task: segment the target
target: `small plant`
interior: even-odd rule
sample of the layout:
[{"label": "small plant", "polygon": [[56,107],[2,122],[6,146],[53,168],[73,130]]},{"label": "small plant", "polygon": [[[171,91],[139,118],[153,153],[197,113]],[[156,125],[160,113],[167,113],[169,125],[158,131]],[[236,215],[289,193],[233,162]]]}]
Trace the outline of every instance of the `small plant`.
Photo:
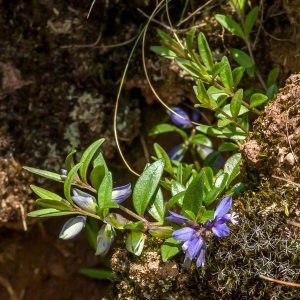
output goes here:
[{"label": "small plant", "polygon": [[[173,124],[167,123],[158,124],[151,129],[150,135],[177,133],[183,141],[168,151],[158,144],[154,144],[155,155],[152,163],[146,165],[135,184],[113,187],[113,176],[108,168],[100,148],[105,139],[100,139],[89,146],[82,155],[78,163],[75,163],[75,149],[66,157],[65,165],[60,174],[28,167],[24,169],[36,174],[61,183],[63,187],[63,194],[59,195],[40,187],[30,186],[39,197],[37,204],[44,208],[28,213],[32,217],[42,217],[70,215],[70,219],[65,223],[59,235],[63,239],[72,239],[84,229],[96,255],[106,255],[118,233],[126,235],[125,247],[130,252],[138,256],[142,253],[147,234],[162,240],[161,252],[162,260],[167,261],[182,251],[185,255],[183,266],[188,269],[194,259],[198,268],[205,264],[205,252],[212,239],[226,237],[231,232],[228,223],[237,224],[237,215],[231,209],[233,197],[244,188],[238,177],[242,158],[238,148],[244,143],[249,131],[249,112],[260,115],[261,109],[277,92],[276,80],[278,75],[278,68],[271,71],[265,84],[255,64],[250,36],[258,15],[258,7],[254,7],[249,13],[245,14],[245,0],[230,1],[237,13],[238,21],[219,13],[214,17],[226,29],[243,40],[248,50],[248,54],[240,49],[232,49],[232,57],[240,65],[232,69],[229,59],[225,56],[219,61],[215,60],[205,35],[192,27],[183,42],[177,36],[173,37],[160,30],[161,45],[150,48],[158,54],[175,61],[178,65],[194,82],[194,91],[198,102],[195,106],[191,117],[182,108],[172,107],[167,112]],[[250,76],[257,75],[264,90],[252,89],[245,91],[239,86],[245,72]],[[200,114],[203,110],[209,112],[215,120],[210,124],[201,122]],[[130,200],[134,209],[128,209],[123,203]],[[85,270],[86,275],[103,278],[103,274],[91,274]],[[218,148],[212,142],[218,138]],[[186,160],[188,152],[190,161]]]}]

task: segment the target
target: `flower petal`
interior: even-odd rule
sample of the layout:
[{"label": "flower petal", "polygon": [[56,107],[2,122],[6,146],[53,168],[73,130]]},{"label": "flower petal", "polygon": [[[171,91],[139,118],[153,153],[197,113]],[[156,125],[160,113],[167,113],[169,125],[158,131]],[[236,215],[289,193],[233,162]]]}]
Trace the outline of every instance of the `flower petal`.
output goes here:
[{"label": "flower petal", "polygon": [[220,223],[216,222],[213,226],[212,229],[213,233],[218,237],[222,237],[227,236],[230,232],[230,230],[228,226],[224,223]]},{"label": "flower petal", "polygon": [[71,239],[78,235],[84,227],[86,219],[86,216],[82,216],[80,215],[70,219],[64,224],[62,229],[59,235],[59,238],[66,240]]},{"label": "flower petal", "polygon": [[189,253],[189,255],[192,259],[196,257],[201,249],[203,244],[203,240],[201,236],[199,236],[195,238],[190,242],[188,249]]},{"label": "flower petal", "polygon": [[169,158],[172,160],[182,161],[183,158],[187,151],[187,147],[183,146],[185,145],[181,143],[172,148],[168,153]]},{"label": "flower petal", "polygon": [[130,184],[126,184],[126,185],[114,188],[113,187],[112,194],[112,201],[113,201],[119,204],[121,203],[128,198],[131,194],[132,193],[131,184],[129,183]]},{"label": "flower petal", "polygon": [[185,224],[188,220],[189,222],[189,219],[183,216],[178,214],[171,211],[169,211],[169,216],[164,219],[171,222],[173,222],[180,225]]},{"label": "flower petal", "polygon": [[216,220],[223,217],[228,211],[232,205],[232,197],[230,196],[226,197],[225,197],[220,203],[216,209],[214,215],[214,219]]},{"label": "flower petal", "polygon": [[196,265],[199,269],[199,267],[204,265],[205,263],[205,255],[206,247],[204,243],[203,246],[201,249],[196,262]]},{"label": "flower petal", "polygon": [[184,242],[192,239],[196,232],[195,230],[189,227],[184,227],[186,228],[182,228],[173,232],[172,236],[175,240],[179,241],[183,241]]},{"label": "flower petal", "polygon": [[[168,113],[171,119],[174,124],[180,127],[183,127],[188,126],[192,124],[188,115],[185,111],[178,107],[172,107],[172,110],[178,114],[178,115],[177,115],[173,113],[168,111]],[[181,116],[178,116],[179,114]]]}]

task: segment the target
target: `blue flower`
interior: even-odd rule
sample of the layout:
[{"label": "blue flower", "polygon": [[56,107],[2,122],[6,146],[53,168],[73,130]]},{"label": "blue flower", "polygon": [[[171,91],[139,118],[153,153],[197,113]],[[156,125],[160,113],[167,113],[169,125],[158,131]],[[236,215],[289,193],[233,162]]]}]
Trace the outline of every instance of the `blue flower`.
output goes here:
[{"label": "blue flower", "polygon": [[79,215],[68,220],[64,225],[59,235],[59,238],[66,240],[71,239],[75,237],[81,232],[85,225],[86,220],[86,216]]},{"label": "blue flower", "polygon": [[178,214],[171,211],[169,211],[169,216],[165,218],[165,220],[176,223],[177,224],[181,225],[186,224],[187,221],[189,221],[189,219],[183,216]]},{"label": "blue flower", "polygon": [[173,123],[179,127],[185,127],[193,125],[188,115],[185,111],[178,107],[171,107],[171,108],[176,114],[172,112],[168,111],[167,112],[169,115]]},{"label": "blue flower", "polygon": [[78,189],[74,188],[73,191],[73,196],[71,197],[74,202],[81,208],[86,211],[93,213],[95,213],[98,205],[97,205],[95,197],[89,194]]}]

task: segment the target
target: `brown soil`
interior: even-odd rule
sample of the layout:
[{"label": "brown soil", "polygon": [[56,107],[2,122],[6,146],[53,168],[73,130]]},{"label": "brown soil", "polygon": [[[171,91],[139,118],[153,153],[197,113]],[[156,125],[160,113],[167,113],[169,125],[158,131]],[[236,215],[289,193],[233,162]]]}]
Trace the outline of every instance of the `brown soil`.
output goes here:
[{"label": "brown soil", "polygon": [[[0,0],[0,187],[0,229],[1,233],[0,250],[0,299],[36,299],[98,299],[102,297],[113,298],[110,283],[85,278],[76,272],[81,267],[100,267],[99,258],[94,255],[82,236],[73,241],[67,242],[58,240],[57,236],[63,223],[63,218],[39,221],[26,218],[26,214],[34,209],[34,198],[29,188],[30,183],[50,185],[22,170],[23,165],[58,171],[63,165],[64,156],[75,147],[80,151],[97,138],[104,136],[107,140],[103,147],[104,155],[115,169],[116,181],[123,182],[130,179],[123,176],[124,168],[118,158],[113,136],[112,117],[118,85],[133,42],[120,47],[111,47],[123,41],[129,41],[138,34],[141,24],[145,24],[145,17],[137,11],[137,6],[150,15],[156,1],[97,1],[88,20],[86,18],[91,2],[71,1],[12,1]],[[298,176],[299,142],[299,122],[297,97],[299,84],[296,76],[290,78],[277,100],[278,110],[270,107],[266,111],[263,133],[265,138],[274,140],[271,155],[257,137],[251,140],[244,152],[253,165],[261,163],[261,153],[268,153],[270,170],[269,176],[273,175],[296,181]],[[279,1],[264,6],[264,17],[255,52],[260,69],[265,78],[271,68],[279,66],[281,70],[280,84],[291,74],[299,71],[299,40],[297,8],[300,4],[298,0],[293,2],[294,7],[287,1]],[[154,98],[144,78],[139,52],[134,56],[125,85],[125,91],[121,99],[118,127],[123,148],[135,168],[141,169],[145,161],[141,149],[139,138],[148,127],[162,119],[163,111],[157,113],[159,106],[153,102]],[[180,77],[175,66],[146,51],[148,68],[155,87],[163,99],[170,104],[175,105],[187,99],[193,101],[192,85]],[[220,39],[221,32],[211,13],[229,9],[218,2],[208,7],[195,17],[194,22],[202,25],[216,53],[225,53],[231,47],[239,47],[239,41],[226,34]],[[146,47],[159,44],[155,32],[157,27],[152,25]],[[152,257],[153,263],[148,269],[155,271],[159,268],[158,257]],[[173,9],[174,19],[179,10]],[[285,128],[286,121],[288,125],[288,135]],[[289,92],[290,87],[294,87],[293,92]],[[120,292],[126,288],[119,286]],[[284,140],[286,133],[290,138]],[[172,288],[176,284],[171,280]]]}]

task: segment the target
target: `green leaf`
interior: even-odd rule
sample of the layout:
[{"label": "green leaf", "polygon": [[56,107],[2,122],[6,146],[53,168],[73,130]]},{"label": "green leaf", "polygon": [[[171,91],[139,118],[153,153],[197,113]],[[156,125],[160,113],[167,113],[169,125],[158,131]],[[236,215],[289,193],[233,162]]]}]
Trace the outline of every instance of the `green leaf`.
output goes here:
[{"label": "green leaf", "polygon": [[117,278],[113,271],[102,270],[100,269],[87,268],[83,268],[78,270],[79,273],[90,278],[102,280],[113,280],[117,279]]},{"label": "green leaf", "polygon": [[178,57],[174,59],[180,68],[181,68],[194,77],[203,79],[203,77],[208,76],[208,75],[204,69],[205,68],[201,67],[198,65],[196,63],[184,58],[180,58]]},{"label": "green leaf", "polygon": [[149,133],[150,137],[151,135],[164,134],[162,133],[176,132],[181,135],[181,137],[185,140],[189,139],[188,138],[187,133],[186,135],[185,131],[184,131],[173,125],[165,123],[161,124],[159,124],[151,128],[150,132]]},{"label": "green leaf", "polygon": [[233,48],[231,51],[232,55],[234,59],[240,66],[244,67],[247,73],[250,77],[252,77],[254,76],[255,66],[252,61],[249,55],[243,51],[238,49]]},{"label": "green leaf", "polygon": [[218,147],[218,151],[221,152],[225,152],[234,151],[239,149],[239,146],[235,143],[229,142],[225,142],[223,143]]},{"label": "green leaf", "polygon": [[90,163],[97,150],[98,150],[100,146],[104,141],[106,139],[102,138],[101,138],[90,145],[84,152],[80,160],[81,166],[79,170],[79,172],[81,179],[84,183],[87,183],[87,171]]},{"label": "green leaf", "polygon": [[177,54],[168,48],[164,46],[151,46],[150,49],[157,54],[163,56],[167,58],[172,59],[178,56],[177,55]]},{"label": "green leaf", "polygon": [[267,86],[269,87],[273,85],[276,85],[280,69],[277,67],[275,68],[274,68],[269,72],[267,82]]},{"label": "green leaf", "polygon": [[213,79],[214,78],[218,75],[219,75],[221,71],[224,67],[225,66],[224,62],[220,61],[220,62],[214,64],[212,72]]},{"label": "green leaf", "polygon": [[61,175],[57,173],[52,172],[38,169],[30,167],[24,166],[23,168],[28,171],[30,172],[46,178],[49,179],[60,182],[64,182],[61,179]]},{"label": "green leaf", "polygon": [[101,165],[96,166],[98,167],[94,167],[90,174],[91,185],[98,191],[99,188],[102,181],[104,177],[106,172],[107,172],[105,166]]},{"label": "green leaf", "polygon": [[238,89],[240,90],[237,90],[232,98],[231,102],[230,103],[230,108],[231,114],[233,118],[237,118],[237,117],[240,113],[241,108],[243,99],[243,89]]},{"label": "green leaf", "polygon": [[171,207],[176,204],[180,207],[182,207],[183,200],[185,192],[186,191],[183,191],[179,192],[169,199],[169,200],[166,204],[166,211],[170,210]]},{"label": "green leaf", "polygon": [[208,146],[206,147],[211,147],[213,146],[211,141],[206,135],[202,134],[196,134],[192,136],[190,140],[190,143],[194,144],[198,144]]},{"label": "green leaf", "polygon": [[97,203],[98,201],[99,210],[101,213],[101,217],[103,218],[108,214],[109,210],[109,208],[118,208],[119,206],[116,202],[112,201],[112,176],[111,172],[106,172],[104,177],[100,185],[98,192],[98,196]]},{"label": "green leaf", "polygon": [[224,63],[224,67],[220,72],[220,77],[223,84],[229,91],[233,92],[234,85],[233,82],[233,78],[230,65],[227,57],[223,57],[222,60]]},{"label": "green leaf", "polygon": [[246,37],[242,29],[238,23],[236,21],[229,17],[224,15],[218,14],[216,14],[215,17],[218,22],[226,29],[232,33],[236,35],[244,40],[246,39]]},{"label": "green leaf", "polygon": [[156,153],[158,159],[164,159],[165,163],[165,171],[172,175],[174,174],[174,172],[171,161],[167,153],[158,143],[154,143],[154,149]]},{"label": "green leaf", "polygon": [[85,235],[91,247],[96,251],[97,247],[97,236],[100,228],[99,223],[97,219],[91,217],[87,217],[87,219],[84,227]]},{"label": "green leaf", "polygon": [[209,72],[212,72],[213,68],[213,59],[211,50],[205,36],[201,31],[198,36],[198,50],[201,58],[204,64]]},{"label": "green leaf", "polygon": [[164,169],[164,160],[160,159],[145,168],[145,169],[138,179],[134,188],[133,193],[133,204],[136,211],[139,215],[143,215],[148,206],[150,202],[152,197],[156,191],[157,188]]},{"label": "green leaf", "polygon": [[266,96],[267,96],[269,100],[273,99],[278,92],[278,88],[276,84],[273,84],[269,86],[266,92]]},{"label": "green leaf", "polygon": [[128,251],[138,256],[140,256],[142,252],[144,245],[145,240],[145,236],[142,232],[138,231],[131,231],[128,235],[127,239],[126,240],[126,247]]},{"label": "green leaf", "polygon": [[74,150],[71,151],[67,156],[65,160],[65,166],[67,171],[68,171],[75,165],[74,160],[74,158],[73,157],[76,152],[75,148]]},{"label": "green leaf", "polygon": [[71,187],[74,182],[73,181],[73,180],[76,175],[79,168],[81,167],[82,163],[78,163],[68,172],[67,177],[64,182],[64,194],[66,198],[69,203],[74,204],[72,199],[71,198]]},{"label": "green leaf", "polygon": [[250,108],[253,108],[258,106],[264,103],[268,100],[268,97],[265,95],[260,93],[256,93],[252,95],[250,99]]},{"label": "green leaf", "polygon": [[202,81],[200,80],[199,79],[196,91],[196,96],[199,101],[202,104],[199,106],[213,110],[219,107],[215,100],[211,97],[209,95],[206,90]]},{"label": "green leaf", "polygon": [[200,172],[193,180],[187,188],[184,196],[182,210],[185,215],[186,211],[192,211],[196,216],[199,210],[202,205],[202,202],[204,198],[204,179],[203,172]]},{"label": "green leaf", "polygon": [[42,209],[38,210],[28,213],[28,216],[31,217],[42,217],[59,216],[75,214],[78,214],[78,212],[70,211],[63,211],[52,208],[44,208],[46,209]]},{"label": "green leaf", "polygon": [[245,21],[245,27],[244,25],[245,30],[245,34],[246,38],[249,38],[249,36],[254,25],[257,19],[258,11],[259,11],[259,7],[254,7],[247,15]]},{"label": "green leaf", "polygon": [[148,212],[155,220],[159,222],[163,222],[164,220],[164,200],[162,192],[160,188],[158,188],[156,193],[154,194],[153,199],[149,204]]},{"label": "green leaf", "polygon": [[229,175],[227,180],[226,187],[227,188],[228,188],[232,181],[236,178],[240,171],[241,155],[241,153],[236,153],[228,159],[225,163],[224,168],[224,172],[228,174]]},{"label": "green leaf", "polygon": [[193,44],[196,31],[196,28],[192,28],[188,33],[186,39],[186,46],[187,50],[191,57],[194,62],[201,68],[202,68],[202,66],[196,54],[193,49]]},{"label": "green leaf", "polygon": [[62,200],[62,197],[55,193],[49,191],[40,187],[34,185],[30,185],[30,187],[34,192],[36,194],[41,198],[47,199],[58,200],[58,201]]},{"label": "green leaf", "polygon": [[163,262],[165,262],[169,260],[169,259],[173,257],[181,251],[181,242],[177,241],[172,238],[169,238],[165,240],[161,248],[161,253]]},{"label": "green leaf", "polygon": [[72,206],[71,208],[70,204],[63,202],[59,200],[47,199],[37,199],[36,202],[39,206],[47,208],[53,208],[57,210],[64,211],[68,210],[70,211],[72,210]]},{"label": "green leaf", "polygon": [[236,88],[239,84],[242,78],[243,78],[244,72],[244,67],[240,66],[235,68],[234,68],[232,72],[233,81],[234,85],[234,88]]}]

